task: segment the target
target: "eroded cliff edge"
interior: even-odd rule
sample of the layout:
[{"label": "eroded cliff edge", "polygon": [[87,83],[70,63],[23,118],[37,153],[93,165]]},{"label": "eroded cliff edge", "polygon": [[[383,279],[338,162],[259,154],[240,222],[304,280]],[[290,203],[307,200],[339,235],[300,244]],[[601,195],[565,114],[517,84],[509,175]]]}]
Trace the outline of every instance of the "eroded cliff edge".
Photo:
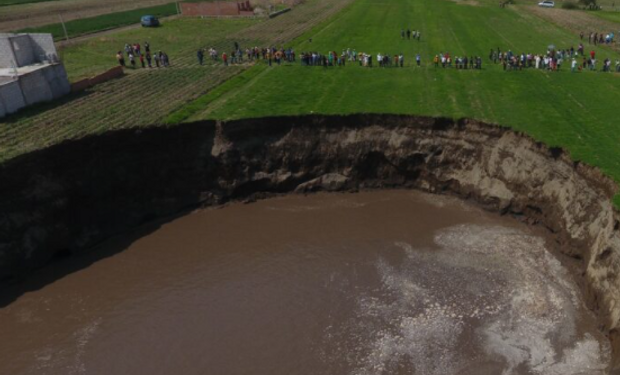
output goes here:
[{"label": "eroded cliff edge", "polygon": [[547,227],[563,253],[582,260],[590,305],[600,316],[615,348],[616,366],[620,345],[620,225],[611,201],[617,186],[595,169],[573,161],[561,150],[548,148],[526,136],[507,129],[474,121],[387,115],[352,115],[267,118],[218,123],[209,121],[169,127],[118,131],[64,143],[11,160],[0,166],[0,279],[21,274],[46,263],[57,253],[79,253],[110,237],[148,221],[201,205],[213,205],[266,193],[306,192],[316,190],[356,190],[362,188],[404,187],[457,195],[499,212],[523,216],[531,223]]}]

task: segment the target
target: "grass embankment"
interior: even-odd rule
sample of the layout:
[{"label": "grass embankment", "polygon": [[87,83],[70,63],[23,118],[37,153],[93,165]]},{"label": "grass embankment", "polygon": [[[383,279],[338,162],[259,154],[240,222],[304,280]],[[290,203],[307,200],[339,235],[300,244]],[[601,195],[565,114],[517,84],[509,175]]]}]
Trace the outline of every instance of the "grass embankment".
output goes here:
[{"label": "grass embankment", "polygon": [[[94,17],[80,19],[64,22],[69,38],[73,38],[84,35],[125,26],[140,23],[141,16],[148,15],[163,17],[177,14],[177,8],[176,3],[172,3],[163,5],[107,14]],[[55,40],[60,40],[65,39],[65,35],[61,22],[40,27],[20,29],[18,32],[37,33],[51,33]]]},{"label": "grass embankment", "polygon": [[[516,53],[527,52],[543,53],[551,43],[559,47],[579,45],[579,38],[572,33],[515,8],[499,8],[495,2],[478,2],[476,6],[458,4],[454,1],[396,0],[359,0],[338,16],[302,37],[296,45],[297,51],[311,50],[324,52],[349,48],[372,53],[405,54],[408,66],[404,68],[370,69],[351,64],[345,67],[320,68],[295,65],[275,67],[252,80],[251,84],[261,90],[247,90],[236,86],[223,102],[214,101],[190,120],[206,118],[229,119],[278,115],[296,115],[309,113],[342,114],[361,112],[374,112],[475,118],[512,127],[552,146],[561,146],[569,150],[574,158],[599,167],[620,182],[620,122],[617,118],[617,105],[620,101],[620,74],[594,72],[570,73],[567,64],[557,73],[533,70],[504,72],[499,65],[489,64],[488,55],[491,48],[510,49]],[[484,59],[484,69],[480,71],[434,68],[430,60],[436,53],[449,51],[453,55],[481,55]],[[422,42],[401,40],[400,31],[402,27],[422,30]],[[620,55],[608,49],[596,47],[599,63],[606,57],[616,60]],[[423,57],[424,67],[418,68],[413,66],[416,52]]]}]

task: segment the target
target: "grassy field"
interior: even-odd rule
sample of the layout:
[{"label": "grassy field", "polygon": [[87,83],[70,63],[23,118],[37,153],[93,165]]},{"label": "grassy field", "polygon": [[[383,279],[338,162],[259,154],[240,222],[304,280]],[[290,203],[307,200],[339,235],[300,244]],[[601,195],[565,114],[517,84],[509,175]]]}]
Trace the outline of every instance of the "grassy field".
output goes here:
[{"label": "grassy field", "polygon": [[[176,3],[170,3],[164,5],[137,9],[133,10],[107,14],[94,17],[87,18],[65,22],[67,33],[70,38],[129,25],[140,23],[141,16],[146,15],[153,15],[159,17],[163,17],[177,14],[177,10]],[[37,33],[51,33],[55,40],[61,40],[65,38],[65,34],[61,23],[57,23],[39,27],[18,30],[18,32]]]},{"label": "grassy field", "polygon": [[[343,114],[361,112],[380,112],[475,118],[508,126],[527,133],[548,144],[566,147],[575,158],[600,167],[620,182],[620,124],[617,120],[617,104],[620,100],[620,75],[612,73],[588,72],[571,74],[567,68],[557,73],[530,70],[507,72],[488,62],[489,49],[498,47],[516,52],[544,52],[550,43],[560,47],[578,46],[579,38],[573,33],[546,22],[518,8],[499,8],[494,3],[470,2],[466,5],[447,0],[430,1],[416,0],[358,0],[329,23],[323,24],[300,38],[296,44],[297,51],[311,50],[324,52],[352,48],[370,53],[404,53],[409,60],[406,68],[370,69],[352,65],[341,68],[304,67],[298,64],[274,67],[244,83],[246,88],[237,86],[229,93],[222,93],[222,99],[209,101],[202,111],[194,111],[188,119],[232,119],[273,115],[293,115],[311,113]],[[430,58],[439,52],[449,52],[453,55],[479,55],[485,57],[483,71],[436,69],[430,63]],[[422,42],[401,40],[400,31],[402,27],[422,30]],[[620,56],[611,49],[595,48],[600,60],[608,56],[614,61]],[[424,57],[423,68],[411,66],[416,52]]]},{"label": "grassy field", "polygon": [[[158,30],[134,30],[94,39],[62,51],[71,78],[77,78],[114,65],[113,53],[127,43],[150,41],[154,49],[164,49],[171,55],[173,66],[170,70],[151,71],[139,69],[128,77],[97,87],[83,96],[69,99],[67,103],[25,112],[0,125],[0,159],[5,160],[25,152],[69,139],[121,127],[146,126],[204,119],[222,119],[314,113],[339,114],[366,112],[462,117],[471,117],[512,127],[550,145],[565,147],[577,159],[597,166],[620,182],[620,126],[616,105],[620,100],[620,74],[595,72],[570,73],[566,63],[561,72],[527,70],[506,72],[488,61],[490,48],[520,52],[544,53],[549,43],[561,48],[579,45],[578,28],[565,28],[544,18],[563,19],[571,14],[558,9],[541,17],[529,4],[499,8],[493,0],[357,0],[340,12],[349,2],[342,0],[311,0],[282,16],[268,21],[218,20],[174,20]],[[350,48],[369,53],[406,54],[405,68],[365,68],[350,63],[345,67],[317,68],[291,64],[271,67],[246,65],[229,69],[216,65],[197,67],[195,48],[213,46],[221,50],[230,48],[234,40],[244,46],[293,45],[297,51],[340,51]],[[483,56],[484,64],[481,71],[434,68],[431,58],[441,52],[449,52],[453,55]],[[400,29],[409,27],[422,32],[422,41],[401,40]],[[606,57],[615,62],[620,56],[613,48],[595,47],[599,62]],[[580,11],[579,26],[596,19]],[[423,67],[414,67],[414,57],[418,53],[423,57]],[[137,117],[127,115],[136,109]]]},{"label": "grassy field", "polygon": [[618,11],[603,11],[587,12],[599,18],[618,23],[618,30],[620,30],[620,1],[618,4]]},{"label": "grassy field", "polygon": [[[166,117],[249,68],[248,64],[227,67],[211,64],[202,67],[197,64],[196,50],[201,47],[215,47],[220,51],[231,49],[235,40],[243,47],[273,45],[282,45],[301,35],[335,14],[348,4],[350,0],[309,0],[292,11],[273,19],[253,21],[245,19],[223,20],[178,19],[167,22],[163,29],[131,30],[95,38],[63,50],[65,60],[70,76],[76,77],[94,62],[103,62],[97,69],[116,65],[114,53],[127,42],[142,42],[149,40],[154,50],[163,49],[170,55],[172,67],[163,69],[128,69],[125,77],[96,86],[81,93],[68,96],[64,100],[27,109],[0,121],[0,163],[25,153],[59,143],[68,139],[74,139],[115,129],[163,125]],[[179,30],[178,34],[164,32],[164,30]]]},{"label": "grassy field", "polygon": [[[213,19],[188,18],[186,19],[177,19],[163,22],[161,27],[155,28],[139,28],[95,37],[75,45],[61,48],[60,53],[68,72],[70,80],[74,81],[99,73],[117,65],[115,56],[118,50],[123,50],[126,43],[131,44],[149,42],[153,51],[165,51],[171,58],[174,65],[180,62],[176,60],[180,57],[185,61],[199,48],[213,44],[217,45],[220,49],[224,47],[222,41],[227,36],[257,23],[254,19],[234,19],[225,21]],[[233,43],[229,42],[226,48],[231,48]]]}]

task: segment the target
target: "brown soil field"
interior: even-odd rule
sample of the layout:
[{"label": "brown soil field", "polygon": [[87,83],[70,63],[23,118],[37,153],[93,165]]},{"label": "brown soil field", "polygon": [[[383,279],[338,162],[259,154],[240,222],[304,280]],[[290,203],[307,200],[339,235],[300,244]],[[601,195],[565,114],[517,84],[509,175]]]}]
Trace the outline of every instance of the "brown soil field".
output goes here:
[{"label": "brown soil field", "polygon": [[108,0],[104,1],[94,0],[63,0],[61,1],[54,1],[8,6],[0,8],[0,31],[8,31],[31,27],[35,27],[59,22],[59,17],[66,21],[96,16],[98,15],[124,11],[170,3],[172,0]]},{"label": "brown soil field", "polygon": [[[536,6],[526,6],[521,7],[536,16],[562,27],[570,30],[577,34],[584,32],[584,46],[588,43],[587,37],[590,32],[603,33],[612,31],[617,32],[620,26],[616,23],[599,18],[582,11],[559,9],[549,9]],[[620,51],[620,47],[616,44],[611,47]]]}]

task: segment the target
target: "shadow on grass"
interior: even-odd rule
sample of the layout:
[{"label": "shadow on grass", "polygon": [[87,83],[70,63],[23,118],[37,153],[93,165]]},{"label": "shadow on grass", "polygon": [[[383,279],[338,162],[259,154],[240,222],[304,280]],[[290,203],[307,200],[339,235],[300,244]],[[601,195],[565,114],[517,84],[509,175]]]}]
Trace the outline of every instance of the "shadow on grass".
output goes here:
[{"label": "shadow on grass", "polygon": [[15,113],[11,114],[0,120],[0,123],[5,124],[11,124],[16,123],[27,118],[32,117],[65,105],[75,100],[89,96],[94,92],[90,89],[79,91],[80,92],[71,93],[58,99],[52,101],[39,103],[23,108]]}]

